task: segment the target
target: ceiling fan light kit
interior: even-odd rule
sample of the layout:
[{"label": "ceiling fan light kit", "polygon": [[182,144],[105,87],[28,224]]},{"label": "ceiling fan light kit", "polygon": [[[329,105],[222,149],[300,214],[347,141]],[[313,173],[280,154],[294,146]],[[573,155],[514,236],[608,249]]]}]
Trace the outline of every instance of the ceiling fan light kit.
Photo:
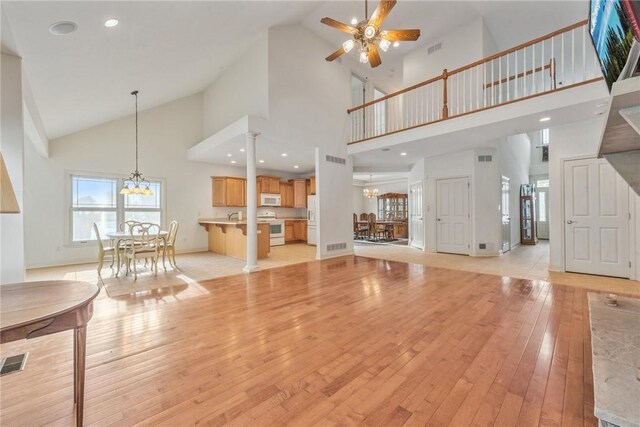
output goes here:
[{"label": "ceiling fan light kit", "polygon": [[378,67],[381,63],[378,47],[385,53],[392,44],[397,47],[399,41],[414,41],[418,39],[420,35],[420,29],[404,30],[391,30],[381,31],[380,27],[385,19],[396,4],[396,0],[381,0],[371,17],[367,19],[368,13],[368,5],[367,0],[365,0],[365,19],[351,26],[327,17],[321,19],[321,23],[337,29],[348,34],[352,35],[353,38],[348,40],[343,43],[341,48],[325,58],[328,61],[332,61],[344,54],[349,52],[357,45],[359,46],[361,63],[370,63],[372,68]]}]

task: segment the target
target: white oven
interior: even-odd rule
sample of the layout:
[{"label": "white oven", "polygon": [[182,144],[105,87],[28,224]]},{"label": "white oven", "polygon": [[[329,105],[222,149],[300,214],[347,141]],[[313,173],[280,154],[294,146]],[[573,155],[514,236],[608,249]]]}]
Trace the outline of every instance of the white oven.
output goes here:
[{"label": "white oven", "polygon": [[279,194],[260,193],[260,206],[279,207],[281,206],[281,198],[280,194]]},{"label": "white oven", "polygon": [[276,246],[285,244],[285,221],[281,219],[277,219],[275,212],[268,211],[266,212],[262,212],[258,214],[258,220],[269,222],[270,234],[270,246]]}]

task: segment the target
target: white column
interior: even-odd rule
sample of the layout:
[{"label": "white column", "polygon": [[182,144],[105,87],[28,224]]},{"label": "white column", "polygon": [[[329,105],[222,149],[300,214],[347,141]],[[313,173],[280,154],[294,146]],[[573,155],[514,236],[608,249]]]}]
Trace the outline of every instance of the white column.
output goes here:
[{"label": "white column", "polygon": [[247,263],[243,270],[248,273],[258,270],[257,257],[258,238],[257,219],[257,192],[256,169],[256,138],[257,134],[249,131],[246,135],[246,157],[247,181]]}]

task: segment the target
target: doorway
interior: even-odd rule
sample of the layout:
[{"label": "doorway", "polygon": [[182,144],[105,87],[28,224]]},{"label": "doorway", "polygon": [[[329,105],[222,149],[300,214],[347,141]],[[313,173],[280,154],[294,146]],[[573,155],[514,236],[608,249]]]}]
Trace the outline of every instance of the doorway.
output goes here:
[{"label": "doorway", "polygon": [[630,278],[629,186],[605,159],[584,159],[578,160],[564,161],[564,208],[565,270],[573,272]]},{"label": "doorway", "polygon": [[510,202],[510,179],[503,176],[501,186],[501,215],[502,253],[510,252],[511,248],[511,225]]},{"label": "doorway", "polygon": [[436,189],[436,248],[438,252],[461,254],[469,255],[469,177],[462,178],[444,179],[437,180]]},{"label": "doorway", "polygon": [[424,233],[423,210],[423,185],[422,181],[414,182],[410,187],[409,211],[410,223],[410,238],[409,245],[422,249],[424,248]]}]

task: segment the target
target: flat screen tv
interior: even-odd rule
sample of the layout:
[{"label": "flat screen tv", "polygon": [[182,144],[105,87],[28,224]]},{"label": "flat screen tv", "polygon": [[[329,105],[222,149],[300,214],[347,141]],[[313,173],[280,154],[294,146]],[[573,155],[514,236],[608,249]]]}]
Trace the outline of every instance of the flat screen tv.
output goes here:
[{"label": "flat screen tv", "polygon": [[639,72],[640,58],[640,0],[590,0],[589,28],[591,37],[607,84],[610,90],[614,82],[634,76]]}]

